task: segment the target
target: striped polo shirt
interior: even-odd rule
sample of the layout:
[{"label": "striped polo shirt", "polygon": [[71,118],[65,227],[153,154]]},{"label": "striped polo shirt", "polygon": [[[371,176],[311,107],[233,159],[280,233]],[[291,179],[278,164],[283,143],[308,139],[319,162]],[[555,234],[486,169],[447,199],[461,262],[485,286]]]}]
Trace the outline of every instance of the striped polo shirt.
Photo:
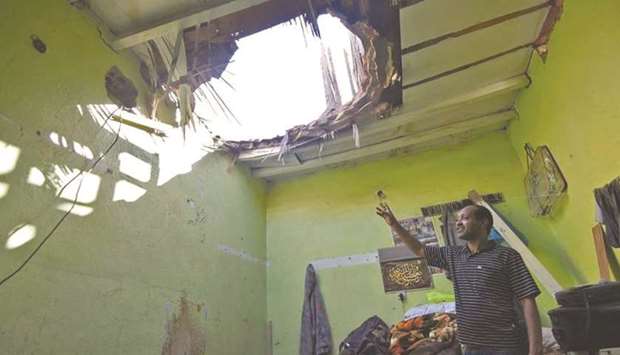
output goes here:
[{"label": "striped polo shirt", "polygon": [[536,297],[540,291],[517,251],[513,249],[497,245],[494,241],[490,241],[477,253],[472,254],[467,246],[451,246],[445,247],[429,246],[425,247],[425,254],[429,265],[445,269],[454,284],[458,330],[457,335],[461,344],[503,350],[517,350],[523,347],[524,340],[524,332],[518,325],[518,317],[514,302],[527,297]]}]

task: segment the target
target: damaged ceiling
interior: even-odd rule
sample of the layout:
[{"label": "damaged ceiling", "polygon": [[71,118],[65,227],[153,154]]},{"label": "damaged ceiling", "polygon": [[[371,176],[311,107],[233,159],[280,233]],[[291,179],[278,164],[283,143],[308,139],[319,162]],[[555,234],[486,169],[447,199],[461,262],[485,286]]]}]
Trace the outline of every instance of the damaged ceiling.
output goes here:
[{"label": "damaged ceiling", "polygon": [[[233,153],[241,163],[248,165],[255,175],[269,180],[309,173],[320,169],[407,152],[415,152],[468,140],[489,132],[504,129],[516,115],[513,106],[518,92],[530,84],[527,70],[531,56],[537,51],[544,57],[550,32],[561,12],[562,0],[472,0],[468,1],[440,0],[187,0],[171,2],[162,0],[135,0],[130,2],[117,0],[74,0],[72,4],[97,18],[110,45],[117,50],[130,48],[142,58],[150,58],[149,74],[155,93],[159,85],[174,91],[184,86],[181,110],[189,123],[193,106],[191,92],[211,77],[218,77],[236,49],[235,40],[294,18],[300,18],[319,36],[316,16],[321,13],[329,12],[339,17],[362,41],[361,69],[356,76],[361,88],[351,103],[331,107],[315,121],[307,125],[291,128],[286,135],[268,140],[245,142],[225,142],[222,147]],[[157,51],[170,74],[162,78],[153,62]]]}]

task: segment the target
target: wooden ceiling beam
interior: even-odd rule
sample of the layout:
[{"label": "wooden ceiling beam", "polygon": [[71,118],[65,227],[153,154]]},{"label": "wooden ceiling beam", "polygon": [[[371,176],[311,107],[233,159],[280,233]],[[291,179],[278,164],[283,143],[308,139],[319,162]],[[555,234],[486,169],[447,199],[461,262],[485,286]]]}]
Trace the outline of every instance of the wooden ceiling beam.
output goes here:
[{"label": "wooden ceiling beam", "polygon": [[473,130],[492,126],[506,122],[515,117],[515,112],[511,110],[503,112],[489,115],[432,129],[414,134],[394,139],[384,142],[323,157],[305,161],[302,165],[288,166],[273,168],[256,168],[252,170],[252,174],[257,177],[264,178],[271,178],[275,177],[302,173],[328,166],[356,160],[366,157],[410,146],[426,143],[431,143],[434,141]]},{"label": "wooden ceiling beam", "polygon": [[225,16],[253,7],[263,4],[271,0],[233,0],[224,4],[183,17],[176,19],[127,35],[120,37],[112,42],[112,47],[117,50],[128,48],[162,36],[167,33],[181,31],[187,28]]}]

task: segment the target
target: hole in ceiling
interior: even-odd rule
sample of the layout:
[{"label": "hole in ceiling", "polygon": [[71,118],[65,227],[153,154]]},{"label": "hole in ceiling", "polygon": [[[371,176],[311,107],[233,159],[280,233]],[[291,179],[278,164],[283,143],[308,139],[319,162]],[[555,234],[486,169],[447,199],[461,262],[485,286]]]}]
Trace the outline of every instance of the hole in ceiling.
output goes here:
[{"label": "hole in ceiling", "polygon": [[203,119],[211,131],[225,140],[240,141],[244,140],[267,139],[282,135],[290,128],[317,120],[329,106],[346,104],[352,99],[357,89],[353,74],[354,68],[352,48],[362,48],[361,41],[337,18],[327,13],[317,17],[321,38],[314,36],[309,28],[298,25],[304,21],[299,19],[284,23],[242,38],[237,41],[238,48],[220,78],[213,77],[195,90],[196,100],[195,113]]}]

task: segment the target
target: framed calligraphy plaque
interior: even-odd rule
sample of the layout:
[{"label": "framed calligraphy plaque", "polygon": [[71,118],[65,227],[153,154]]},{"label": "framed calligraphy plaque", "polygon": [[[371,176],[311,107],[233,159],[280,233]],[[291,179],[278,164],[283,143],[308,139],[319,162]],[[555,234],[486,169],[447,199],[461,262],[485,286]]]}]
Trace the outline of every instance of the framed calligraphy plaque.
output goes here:
[{"label": "framed calligraphy plaque", "polygon": [[384,289],[385,293],[432,288],[432,276],[425,258],[420,258],[415,255],[405,246],[398,246],[396,247],[379,249],[378,254]]}]

